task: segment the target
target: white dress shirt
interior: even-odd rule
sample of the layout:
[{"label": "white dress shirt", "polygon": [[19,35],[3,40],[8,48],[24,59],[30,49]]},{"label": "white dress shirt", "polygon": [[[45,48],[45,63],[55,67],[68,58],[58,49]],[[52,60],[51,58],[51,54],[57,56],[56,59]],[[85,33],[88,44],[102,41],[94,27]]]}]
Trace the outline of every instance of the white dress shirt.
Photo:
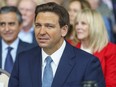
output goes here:
[{"label": "white dress shirt", "polygon": [[26,32],[22,29],[19,34],[18,37],[23,41],[28,43],[32,43],[33,41],[33,35],[34,27],[30,27],[32,28],[27,32]]},{"label": "white dress shirt", "polygon": [[48,55],[49,56],[52,58],[53,62],[52,61],[51,65],[53,72],[53,78],[55,75],[56,71],[59,64],[59,62],[60,60],[66,45],[66,42],[64,41],[61,47],[55,52],[51,55],[46,54],[43,50],[42,48],[42,77],[43,79],[43,75],[44,69],[46,65],[45,59]]},{"label": "white dress shirt", "polygon": [[13,57],[13,63],[15,61],[16,55],[17,50],[19,42],[19,38],[18,38],[10,45],[6,44],[2,39],[2,69],[4,69],[6,57],[7,55],[8,49],[7,49],[9,46],[13,48],[11,51],[12,59]]}]

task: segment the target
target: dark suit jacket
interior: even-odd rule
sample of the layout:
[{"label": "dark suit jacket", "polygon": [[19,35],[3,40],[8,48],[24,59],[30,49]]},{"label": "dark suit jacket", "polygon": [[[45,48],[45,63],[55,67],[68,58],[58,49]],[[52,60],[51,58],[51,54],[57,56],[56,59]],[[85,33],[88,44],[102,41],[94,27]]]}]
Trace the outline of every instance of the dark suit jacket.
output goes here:
[{"label": "dark suit jacket", "polygon": [[[24,51],[26,51],[34,47],[33,45],[27,43],[20,40],[19,41],[19,42],[17,50],[16,56],[20,53]],[[2,47],[1,38],[0,41],[0,69],[2,66]]]},{"label": "dark suit jacket", "polygon": [[[105,84],[103,75],[99,60],[90,54],[87,53],[79,49],[75,48],[69,44],[67,43],[64,51],[60,61],[51,87],[82,87],[81,85],[83,81],[96,81],[98,85],[98,87],[105,87]],[[42,83],[41,73],[42,63],[41,48],[37,47],[34,48],[26,52],[20,54],[17,59],[15,63],[13,71],[10,78],[9,85],[8,87],[41,87]]]},{"label": "dark suit jacket", "polygon": [[34,30],[32,33],[33,33],[33,40],[32,44],[35,46],[38,46],[35,36]]}]

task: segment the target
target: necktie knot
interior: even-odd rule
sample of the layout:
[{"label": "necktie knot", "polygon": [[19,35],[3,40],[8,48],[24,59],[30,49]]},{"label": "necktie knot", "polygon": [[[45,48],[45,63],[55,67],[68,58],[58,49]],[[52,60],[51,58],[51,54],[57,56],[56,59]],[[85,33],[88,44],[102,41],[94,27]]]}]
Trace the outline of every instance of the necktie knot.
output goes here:
[{"label": "necktie knot", "polygon": [[45,60],[47,64],[51,64],[52,60],[53,61],[51,57],[49,55]]},{"label": "necktie knot", "polygon": [[10,51],[14,48],[10,47],[8,47],[7,46],[8,52],[12,52]]}]

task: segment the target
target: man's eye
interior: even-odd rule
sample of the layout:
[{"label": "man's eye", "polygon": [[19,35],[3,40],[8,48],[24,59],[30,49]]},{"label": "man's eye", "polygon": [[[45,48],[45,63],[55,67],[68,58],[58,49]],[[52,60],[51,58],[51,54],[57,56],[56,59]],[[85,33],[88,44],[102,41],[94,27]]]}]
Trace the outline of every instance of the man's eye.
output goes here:
[{"label": "man's eye", "polygon": [[39,24],[35,24],[35,28],[40,28],[42,26]]},{"label": "man's eye", "polygon": [[10,26],[13,26],[17,23],[14,22],[9,23]]},{"label": "man's eye", "polygon": [[0,23],[0,26],[5,26],[5,23]]},{"label": "man's eye", "polygon": [[49,25],[49,24],[45,26],[48,28],[54,28],[54,26],[53,25]]}]

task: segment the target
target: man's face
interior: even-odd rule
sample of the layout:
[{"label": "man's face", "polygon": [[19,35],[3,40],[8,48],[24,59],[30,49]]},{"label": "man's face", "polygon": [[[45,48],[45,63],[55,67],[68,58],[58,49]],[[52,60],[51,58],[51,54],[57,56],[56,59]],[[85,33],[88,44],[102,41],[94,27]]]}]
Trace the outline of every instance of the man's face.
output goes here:
[{"label": "man's face", "polygon": [[18,21],[16,14],[17,13],[11,12],[8,13],[0,14],[0,34],[2,38],[7,44],[11,44],[12,42],[16,40],[17,37],[20,30],[21,26]]},{"label": "man's face", "polygon": [[24,1],[21,1],[18,7],[22,15],[23,21],[23,25],[24,29],[26,27],[31,27],[33,25],[33,21],[34,17],[35,6],[34,2],[33,2],[29,0],[30,1],[26,0],[22,0]]},{"label": "man's face", "polygon": [[38,13],[38,14],[35,21],[35,33],[36,39],[40,47],[41,47],[45,50],[47,49],[51,49],[52,51],[56,51],[61,45],[63,41],[64,36],[67,34],[67,27],[65,27],[65,26],[61,28],[59,24],[59,19],[58,15],[54,14],[56,13],[48,12],[42,12]]}]

